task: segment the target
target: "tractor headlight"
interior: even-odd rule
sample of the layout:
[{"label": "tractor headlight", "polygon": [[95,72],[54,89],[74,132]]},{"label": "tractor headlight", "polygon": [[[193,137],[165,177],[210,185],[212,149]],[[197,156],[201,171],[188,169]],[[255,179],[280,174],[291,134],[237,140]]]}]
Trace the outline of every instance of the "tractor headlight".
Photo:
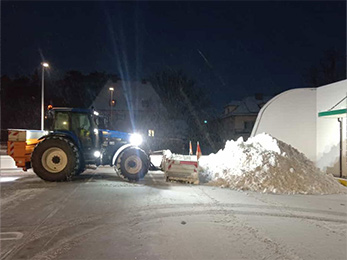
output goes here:
[{"label": "tractor headlight", "polygon": [[94,157],[99,158],[101,154],[100,151],[95,151],[94,153]]},{"label": "tractor headlight", "polygon": [[141,135],[137,134],[132,134],[130,137],[130,143],[133,145],[138,146],[142,144],[143,140]]}]

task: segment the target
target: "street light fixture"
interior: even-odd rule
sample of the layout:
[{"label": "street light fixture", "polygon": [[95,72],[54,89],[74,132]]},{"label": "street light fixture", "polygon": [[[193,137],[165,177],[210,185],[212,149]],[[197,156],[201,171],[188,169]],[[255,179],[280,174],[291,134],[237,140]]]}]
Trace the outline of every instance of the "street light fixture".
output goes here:
[{"label": "street light fixture", "polygon": [[41,63],[42,67],[42,80],[41,97],[41,129],[43,132],[44,128],[44,72],[45,68],[49,68],[49,64],[47,62],[43,62]]},{"label": "street light fixture", "polygon": [[110,128],[112,125],[112,112],[113,102],[112,104],[113,100],[113,96],[114,88],[112,87],[109,88],[110,92],[110,103],[109,103],[111,107],[110,112]]}]

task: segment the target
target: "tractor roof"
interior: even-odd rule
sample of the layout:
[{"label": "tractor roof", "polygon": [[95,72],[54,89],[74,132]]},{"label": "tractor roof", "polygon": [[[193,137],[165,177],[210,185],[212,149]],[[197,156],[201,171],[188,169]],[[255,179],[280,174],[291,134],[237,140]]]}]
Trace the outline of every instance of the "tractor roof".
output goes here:
[{"label": "tractor roof", "polygon": [[69,112],[86,113],[90,114],[93,113],[93,110],[89,109],[77,108],[59,107],[54,107],[52,110],[56,111]]}]

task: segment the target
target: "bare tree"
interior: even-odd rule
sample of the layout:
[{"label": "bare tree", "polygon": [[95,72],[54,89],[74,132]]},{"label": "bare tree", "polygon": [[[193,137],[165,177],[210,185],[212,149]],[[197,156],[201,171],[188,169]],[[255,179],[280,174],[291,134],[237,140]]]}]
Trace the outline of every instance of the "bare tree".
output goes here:
[{"label": "bare tree", "polygon": [[319,65],[312,66],[304,76],[306,81],[310,86],[317,87],[321,85],[329,84],[341,80],[346,79],[346,58],[337,51],[333,49],[328,49],[330,50],[325,51],[323,56],[320,60]]},{"label": "bare tree", "polygon": [[[188,77],[186,74],[179,70],[168,70],[155,73],[151,78],[150,76],[150,82],[157,93],[166,109],[169,118],[172,119],[169,125],[169,120],[166,120],[167,131],[166,132],[173,137],[178,137],[185,140],[186,145],[188,145],[188,140],[204,142],[209,147],[213,150],[215,150],[215,140],[211,139],[216,135],[209,134],[211,130],[214,134],[216,129],[211,125],[212,121],[211,104],[207,95],[196,85],[195,81]],[[182,122],[186,126],[182,128]],[[181,130],[179,136],[177,130]]]}]

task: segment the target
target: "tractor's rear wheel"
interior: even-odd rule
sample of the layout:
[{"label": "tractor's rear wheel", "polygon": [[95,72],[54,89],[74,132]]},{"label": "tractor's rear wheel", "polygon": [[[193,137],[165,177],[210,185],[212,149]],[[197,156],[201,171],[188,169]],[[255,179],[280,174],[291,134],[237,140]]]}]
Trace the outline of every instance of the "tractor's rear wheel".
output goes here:
[{"label": "tractor's rear wheel", "polygon": [[132,181],[137,181],[142,178],[147,174],[149,166],[149,161],[148,157],[144,151],[138,148],[130,148],[126,150],[120,155],[120,174],[124,176],[126,178]]},{"label": "tractor's rear wheel", "polygon": [[86,166],[84,161],[82,157],[80,156],[79,155],[80,161],[79,168],[75,173],[76,177],[77,176],[81,174],[86,170]]},{"label": "tractor's rear wheel", "polygon": [[48,181],[62,181],[69,180],[71,176],[76,175],[81,167],[81,162],[79,153],[77,148],[74,143],[69,140],[65,138],[56,136],[51,136],[53,137],[48,137],[37,145],[34,150],[31,158],[33,170],[41,179]]}]

